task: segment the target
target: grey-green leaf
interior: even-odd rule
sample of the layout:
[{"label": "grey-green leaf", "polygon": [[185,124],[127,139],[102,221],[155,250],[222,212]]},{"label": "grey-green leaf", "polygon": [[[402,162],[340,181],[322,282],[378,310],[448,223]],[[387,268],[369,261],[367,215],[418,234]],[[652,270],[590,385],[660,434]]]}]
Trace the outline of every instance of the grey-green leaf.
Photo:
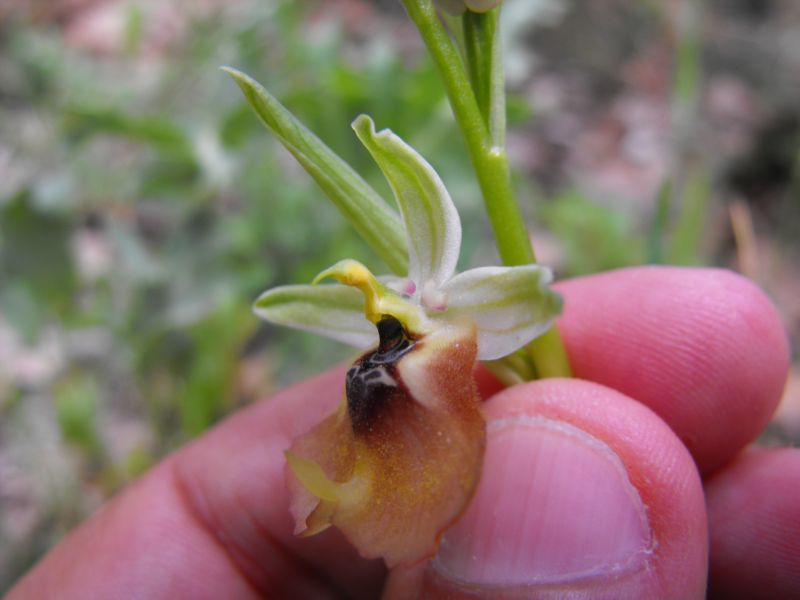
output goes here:
[{"label": "grey-green leaf", "polygon": [[264,124],[294,156],[367,243],[395,274],[406,274],[408,262],[404,229],[396,213],[392,211],[378,193],[356,172],[257,82],[247,75],[233,68],[223,67],[224,71],[234,79],[241,89],[246,99]]},{"label": "grey-green leaf", "polygon": [[364,296],[359,290],[344,285],[332,284],[330,285],[297,285],[276,287],[265,292],[256,300],[253,309],[256,315],[272,323],[291,327],[319,334],[358,348],[368,348],[378,342],[377,328],[364,317]]}]

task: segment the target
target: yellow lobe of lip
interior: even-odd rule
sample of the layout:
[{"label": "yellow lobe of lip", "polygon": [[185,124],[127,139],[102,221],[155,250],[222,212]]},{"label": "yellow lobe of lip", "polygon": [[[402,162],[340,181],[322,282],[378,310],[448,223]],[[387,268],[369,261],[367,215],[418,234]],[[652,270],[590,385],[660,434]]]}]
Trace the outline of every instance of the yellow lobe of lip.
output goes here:
[{"label": "yellow lobe of lip", "polygon": [[350,259],[345,259],[335,264],[317,275],[312,281],[312,285],[316,285],[326,278],[332,278],[345,285],[357,288],[364,294],[365,302],[364,308],[365,316],[369,321],[376,324],[387,315],[391,315],[400,321],[406,330],[414,334],[424,334],[431,328],[423,308],[403,298],[379,282],[375,276],[360,262]]},{"label": "yellow lobe of lip", "polygon": [[305,458],[287,450],[284,453],[288,464],[300,482],[313,494],[322,500],[334,502],[338,501],[340,497],[337,488],[337,484],[329,479],[320,465],[316,462]]}]

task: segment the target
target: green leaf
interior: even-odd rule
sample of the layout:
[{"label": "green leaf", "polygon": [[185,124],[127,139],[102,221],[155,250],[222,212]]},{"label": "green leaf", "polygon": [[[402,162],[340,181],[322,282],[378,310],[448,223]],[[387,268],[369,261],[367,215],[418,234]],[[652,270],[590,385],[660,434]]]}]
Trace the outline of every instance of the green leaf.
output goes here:
[{"label": "green leaf", "polygon": [[319,334],[359,348],[366,348],[376,343],[378,339],[376,328],[364,317],[364,297],[358,289],[333,283],[332,285],[303,285],[283,286],[271,289],[263,293],[254,304],[254,311],[256,315],[272,323],[291,327]]},{"label": "green leaf", "polygon": [[11,287],[15,283],[28,290],[31,296],[40,306],[54,309],[60,312],[69,306],[75,289],[76,281],[70,254],[71,216],[45,210],[36,205],[30,192],[24,189],[4,204],[0,200],[0,287]]},{"label": "green leaf", "polygon": [[432,280],[437,287],[448,280],[455,271],[461,242],[461,227],[458,214],[442,181],[430,164],[412,148],[390,130],[386,130],[376,133],[373,121],[367,115],[360,115],[353,123],[353,129],[384,173],[397,200],[407,230],[409,249],[409,276],[420,288]]},{"label": "green leaf", "polygon": [[265,125],[293,155],[324,191],[359,234],[394,273],[403,274],[407,271],[407,259],[403,226],[397,216],[386,204],[377,192],[368,184],[344,161],[307,128],[257,82],[245,74],[232,68],[224,67],[224,71],[234,79],[244,94],[246,99]]}]

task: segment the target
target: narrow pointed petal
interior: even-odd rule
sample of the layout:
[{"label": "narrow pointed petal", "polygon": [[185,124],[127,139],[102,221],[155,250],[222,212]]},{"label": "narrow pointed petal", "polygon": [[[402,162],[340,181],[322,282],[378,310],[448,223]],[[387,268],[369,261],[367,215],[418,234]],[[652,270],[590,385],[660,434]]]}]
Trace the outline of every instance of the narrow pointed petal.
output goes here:
[{"label": "narrow pointed petal", "polygon": [[287,456],[291,456],[288,478],[293,497],[292,508],[298,534],[308,535],[333,525],[339,528],[366,558],[383,557],[389,567],[413,564],[433,554],[443,531],[464,511],[479,479],[485,443],[485,429],[472,376],[476,350],[474,324],[468,321],[455,325],[443,325],[410,348],[403,346],[398,361],[385,361],[387,349],[367,353],[348,372],[348,398],[336,412],[305,435],[295,441]]},{"label": "narrow pointed petal", "polygon": [[364,316],[364,296],[356,289],[343,285],[333,284],[316,286],[308,285],[282,286],[265,291],[256,301],[253,308],[256,315],[272,323],[283,325],[319,334],[358,348],[364,349],[376,344],[378,339],[375,328]]},{"label": "narrow pointed petal", "polygon": [[354,131],[380,167],[387,179],[397,200],[408,236],[409,252],[409,276],[420,287],[430,280],[438,287],[449,279],[455,271],[461,242],[461,225],[457,211],[441,179],[429,163],[413,149],[390,130],[383,130],[376,133],[372,119],[362,114],[352,124]]},{"label": "narrow pointed petal", "polygon": [[449,319],[459,315],[467,315],[474,320],[478,328],[478,358],[482,360],[498,359],[516,350],[547,330],[561,310],[562,298],[547,285],[553,280],[550,269],[534,265],[513,267],[488,267],[473,269],[460,274],[449,281],[443,289],[448,298],[448,308],[437,316],[444,319]]}]

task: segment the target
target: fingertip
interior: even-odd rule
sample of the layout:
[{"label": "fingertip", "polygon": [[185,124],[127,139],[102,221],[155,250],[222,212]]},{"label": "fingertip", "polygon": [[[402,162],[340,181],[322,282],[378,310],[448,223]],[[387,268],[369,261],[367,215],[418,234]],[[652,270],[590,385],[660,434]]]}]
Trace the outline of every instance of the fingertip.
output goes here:
[{"label": "fingertip", "polygon": [[778,403],[788,370],[788,343],[779,315],[769,298],[753,283],[740,275],[720,269],[692,269],[668,267],[644,267],[616,271],[565,282],[560,287],[566,297],[566,311],[560,325],[576,375],[611,387],[640,400],[667,422],[690,450],[702,472],[708,473],[724,464],[763,429]]},{"label": "fingertip", "polygon": [[797,500],[797,493],[800,488],[800,449],[750,449],[708,481],[706,486],[711,550],[709,596],[713,598],[734,598],[759,597],[779,599],[800,597],[800,504]]},{"label": "fingertip", "polygon": [[648,409],[614,391],[595,384],[573,380],[546,380],[509,388],[487,402],[488,441],[484,472],[476,497],[464,517],[444,537],[441,550],[424,576],[426,597],[445,597],[455,589],[464,597],[542,597],[575,594],[627,597],[701,597],[706,587],[706,523],[701,484],[691,457],[667,426]]}]

